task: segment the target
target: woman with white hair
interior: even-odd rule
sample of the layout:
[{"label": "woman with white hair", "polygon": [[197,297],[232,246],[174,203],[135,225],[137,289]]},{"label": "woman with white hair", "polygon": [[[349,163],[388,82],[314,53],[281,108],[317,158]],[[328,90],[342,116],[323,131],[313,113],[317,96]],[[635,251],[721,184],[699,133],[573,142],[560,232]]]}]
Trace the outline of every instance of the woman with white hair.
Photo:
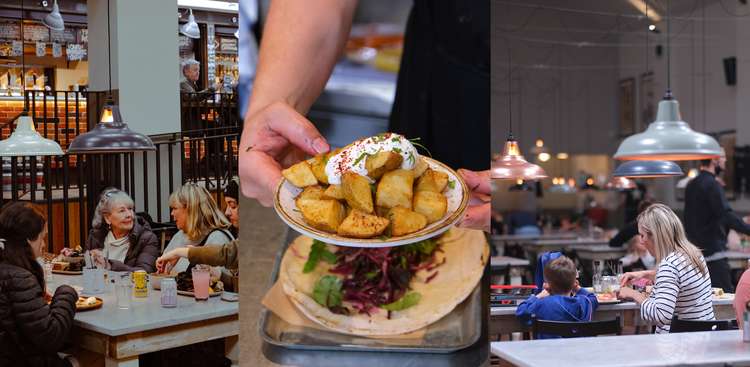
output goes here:
[{"label": "woman with white hair", "polygon": [[[662,204],[653,204],[637,216],[639,239],[654,257],[659,265],[656,270],[625,273],[622,279],[622,286],[618,296],[622,299],[632,299],[640,305],[642,319],[656,324],[656,333],[668,333],[672,318],[676,315],[679,319],[690,320],[714,320],[711,281],[705,260],[700,250],[687,240],[683,226],[679,219],[670,208]],[[653,291],[647,296],[624,285],[639,278],[647,278],[654,282]]]},{"label": "woman with white hair", "polygon": [[159,244],[157,236],[152,232],[148,222],[144,219],[135,215],[133,199],[126,193],[114,188],[104,189],[95,212],[91,228],[86,244],[86,250],[92,250],[96,261],[113,271],[128,271],[143,270],[149,273],[156,271],[155,262],[159,254]]},{"label": "woman with white hair", "polygon": [[[231,223],[224,215],[211,195],[205,188],[193,183],[189,183],[182,186],[172,193],[169,200],[171,213],[179,230],[172,238],[164,252],[188,246],[220,246],[235,239],[230,231]],[[190,263],[187,259],[180,259],[171,270],[178,272],[185,271]],[[231,277],[228,271],[225,275]],[[221,278],[226,281],[226,276]]]}]

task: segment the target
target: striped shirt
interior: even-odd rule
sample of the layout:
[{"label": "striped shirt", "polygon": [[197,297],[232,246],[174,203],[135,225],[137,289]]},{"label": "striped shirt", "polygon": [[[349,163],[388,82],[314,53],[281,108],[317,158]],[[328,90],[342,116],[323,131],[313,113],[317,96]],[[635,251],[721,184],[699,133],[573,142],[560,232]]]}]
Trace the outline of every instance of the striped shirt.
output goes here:
[{"label": "striped shirt", "polygon": [[[708,272],[702,276],[699,270],[693,266],[688,257],[678,252],[673,252],[661,261],[657,270],[654,288],[650,296],[642,304],[640,309],[642,319],[651,322],[656,325],[656,333],[668,333],[673,315],[677,315],[679,319],[692,320],[715,320],[713,309],[711,281]],[[705,260],[701,256],[701,261],[705,267]]]}]

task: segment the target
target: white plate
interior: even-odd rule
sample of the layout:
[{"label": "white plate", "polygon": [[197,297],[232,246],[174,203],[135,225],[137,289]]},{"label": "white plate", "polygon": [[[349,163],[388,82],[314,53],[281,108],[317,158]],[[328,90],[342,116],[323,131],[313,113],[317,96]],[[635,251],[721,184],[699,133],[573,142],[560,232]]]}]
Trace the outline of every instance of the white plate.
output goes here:
[{"label": "white plate", "polygon": [[397,237],[362,239],[345,237],[330,233],[314,228],[306,223],[302,215],[296,207],[295,199],[302,189],[296,187],[283,178],[277,188],[274,200],[274,207],[277,213],[283,221],[299,233],[330,244],[353,247],[367,247],[372,248],[398,246],[417,242],[434,237],[443,233],[455,225],[463,216],[469,200],[469,191],[463,179],[453,170],[444,164],[428,157],[422,157],[431,169],[446,173],[450,181],[457,183],[452,188],[448,187],[443,193],[447,199],[447,211],[443,218],[412,234]]}]

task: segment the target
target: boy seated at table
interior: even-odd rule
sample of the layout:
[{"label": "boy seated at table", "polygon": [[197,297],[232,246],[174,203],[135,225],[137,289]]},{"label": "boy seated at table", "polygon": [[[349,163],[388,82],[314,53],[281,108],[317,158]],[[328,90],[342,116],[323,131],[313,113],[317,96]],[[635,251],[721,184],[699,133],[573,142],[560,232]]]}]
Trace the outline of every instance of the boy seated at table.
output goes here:
[{"label": "boy seated at table", "polygon": [[[516,315],[524,325],[531,326],[533,317],[540,320],[561,321],[586,322],[591,321],[593,313],[596,309],[598,304],[595,294],[591,293],[580,287],[576,278],[577,270],[572,260],[565,256],[561,256],[545,264],[543,272],[544,276],[544,289],[536,295],[531,296],[517,307]],[[552,335],[538,334],[535,338],[543,339],[548,338],[554,338],[558,336]]]}]

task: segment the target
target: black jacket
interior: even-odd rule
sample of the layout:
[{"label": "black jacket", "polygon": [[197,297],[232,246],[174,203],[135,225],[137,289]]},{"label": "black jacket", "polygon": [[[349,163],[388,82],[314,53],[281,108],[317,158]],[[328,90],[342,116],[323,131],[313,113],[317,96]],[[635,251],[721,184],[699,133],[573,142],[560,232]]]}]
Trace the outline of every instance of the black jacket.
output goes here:
[{"label": "black jacket", "polygon": [[66,365],[57,354],[69,339],[75,313],[75,304],[78,297],[74,289],[65,285],[58,287],[49,306],[45,301],[43,289],[32,273],[22,268],[4,263],[0,263],[0,366],[35,367],[62,366]]},{"label": "black jacket", "polygon": [[706,257],[718,252],[726,250],[728,227],[741,233],[750,234],[750,226],[741,219],[729,206],[722,188],[712,173],[702,170],[686,187],[685,196],[684,222],[688,240],[701,249]]},{"label": "black jacket", "polygon": [[[155,262],[159,255],[160,251],[158,237],[152,232],[147,220],[137,215],[134,226],[129,235],[129,248],[124,262],[114,260],[110,260],[111,270],[116,271],[128,271],[143,270],[148,273],[152,273],[156,271]],[[101,228],[92,228],[89,233],[86,243],[86,250],[100,249],[104,249],[104,241],[110,229],[103,227]]]},{"label": "black jacket", "polygon": [[622,247],[625,243],[629,242],[632,238],[638,234],[638,230],[637,221],[632,221],[627,224],[609,241],[609,246],[614,247]]}]

